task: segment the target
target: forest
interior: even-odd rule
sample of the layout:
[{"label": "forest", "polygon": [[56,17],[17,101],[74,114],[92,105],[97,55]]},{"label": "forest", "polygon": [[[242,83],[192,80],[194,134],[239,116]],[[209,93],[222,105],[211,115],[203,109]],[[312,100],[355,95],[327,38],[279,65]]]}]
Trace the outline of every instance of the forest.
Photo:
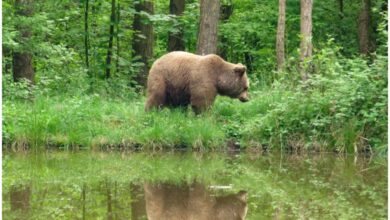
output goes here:
[{"label": "forest", "polygon": [[[187,219],[209,220],[308,219],[388,219],[388,3],[384,0],[107,0],[67,0],[55,1],[33,0],[2,0],[2,218],[7,219],[105,219],[109,220],[130,219],[134,220]],[[172,51],[184,51],[204,57],[220,57],[238,67],[240,79],[249,78],[249,85],[245,80],[245,102],[219,95],[211,107],[199,113],[189,107],[144,110],[150,93],[146,83],[154,62]]]},{"label": "forest", "polygon": [[[46,1],[34,0],[5,0],[3,4],[2,72],[3,100],[3,149],[15,150],[56,148],[69,149],[176,149],[186,148],[198,150],[238,148],[252,150],[312,151],[350,153],[387,153],[387,62],[387,0],[329,0],[325,1],[297,0],[262,1],[258,0],[177,0],[163,1],[113,0],[109,1],[87,0]],[[170,51],[186,51],[198,54],[217,54],[228,62],[245,64],[250,82],[250,101],[246,103],[220,96],[209,111],[197,116],[188,109],[167,109],[144,113],[145,83],[149,69],[154,61]]]}]

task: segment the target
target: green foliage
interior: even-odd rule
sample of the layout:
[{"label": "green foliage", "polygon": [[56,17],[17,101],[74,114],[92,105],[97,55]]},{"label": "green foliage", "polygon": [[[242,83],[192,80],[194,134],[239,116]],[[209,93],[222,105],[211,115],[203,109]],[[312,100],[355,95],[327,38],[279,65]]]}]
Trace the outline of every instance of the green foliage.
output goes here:
[{"label": "green foliage", "polygon": [[[336,150],[349,152],[369,150],[374,146],[382,151],[386,151],[387,147],[386,141],[387,131],[387,57],[379,56],[374,63],[367,65],[367,61],[360,58],[347,59],[337,55],[337,51],[329,48],[317,52],[313,59],[316,69],[309,80],[302,87],[291,88],[283,81],[274,83],[273,89],[260,96],[259,99],[267,96],[277,98],[270,105],[266,112],[259,107],[259,111],[244,115],[252,115],[253,119],[244,132],[244,141],[249,142],[254,141],[261,145],[280,145],[296,150],[302,148],[315,149],[325,147]],[[260,101],[254,100],[254,105],[259,105]]]},{"label": "green foliage", "polygon": [[[335,151],[342,152],[357,152],[374,151],[383,153],[387,151],[386,137],[387,133],[387,57],[378,55],[374,62],[370,63],[359,57],[352,59],[346,58],[338,54],[339,49],[330,47],[317,52],[312,61],[315,68],[309,80],[297,88],[296,83],[291,83],[290,72],[286,73],[268,89],[257,89],[251,91],[252,99],[249,103],[243,104],[228,98],[218,98],[212,110],[197,118],[189,109],[171,110],[167,109],[157,112],[145,113],[143,110],[144,98],[117,95],[113,93],[76,96],[72,98],[62,96],[47,98],[41,95],[31,101],[18,101],[30,93],[21,93],[23,84],[14,84],[5,90],[6,94],[16,91],[10,98],[3,101],[3,115],[4,119],[3,134],[4,142],[9,146],[40,145],[49,145],[68,147],[131,147],[140,146],[153,149],[170,148],[216,149],[222,147],[226,139],[239,140],[243,147],[265,147],[270,149]],[[115,90],[120,91],[120,83]],[[108,86],[105,91],[113,91]],[[123,84],[124,91],[128,88]]]},{"label": "green foliage", "polygon": [[[387,120],[387,13],[381,1],[372,1],[372,36],[376,41],[377,51],[364,59],[356,55],[358,50],[356,19],[361,7],[361,2],[345,1],[342,15],[337,2],[316,1],[313,10],[313,32],[314,56],[304,64],[310,66],[310,79],[303,84],[300,80],[300,61],[298,56],[300,4],[298,0],[287,1],[286,26],[286,70],[282,73],[275,73],[275,33],[277,22],[277,1],[222,1],[222,4],[233,5],[233,13],[227,21],[221,21],[219,27],[220,49],[224,49],[228,61],[246,63],[251,81],[251,102],[244,104],[225,98],[219,98],[210,112],[198,117],[186,110],[165,110],[160,112],[144,113],[143,108],[143,88],[134,81],[133,76],[139,72],[143,65],[133,53],[131,43],[134,32],[131,27],[134,14],[133,1],[121,0],[117,1],[120,18],[115,24],[114,55],[111,65],[112,75],[111,79],[104,79],[110,19],[111,6],[109,2],[90,0],[88,19],[89,32],[85,34],[84,27],[85,1],[72,1],[50,2],[34,1],[34,14],[30,17],[16,15],[12,0],[3,2],[3,111],[3,139],[7,146],[38,146],[43,145],[69,147],[145,146],[145,148],[182,147],[218,149],[228,139],[239,141],[243,147],[260,147],[274,149],[336,150],[342,152],[366,151],[372,149],[378,152],[386,152]],[[169,32],[176,32],[183,26],[186,51],[195,52],[196,48],[199,13],[199,2],[187,1],[183,16],[169,15],[168,1],[155,0],[155,15],[140,11],[145,22],[152,22],[155,34],[154,59],[166,53]],[[14,83],[12,77],[12,52],[22,51],[32,53],[37,82],[32,86],[25,82]],[[86,65],[84,36],[89,36],[89,70]],[[31,32],[31,38],[21,37],[21,29],[29,27]]]}]

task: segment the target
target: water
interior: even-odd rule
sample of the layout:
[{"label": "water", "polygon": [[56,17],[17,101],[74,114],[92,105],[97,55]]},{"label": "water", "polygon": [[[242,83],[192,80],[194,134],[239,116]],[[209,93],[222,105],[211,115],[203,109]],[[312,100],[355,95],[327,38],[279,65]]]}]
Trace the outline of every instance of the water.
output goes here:
[{"label": "water", "polygon": [[225,219],[354,219],[387,219],[387,158],[375,157],[367,157],[339,156],[332,154],[303,155],[259,154],[243,154],[233,155],[217,153],[162,153],[158,154],[85,152],[72,153],[60,152],[52,152],[44,154],[4,154],[3,159],[3,219],[152,219],[199,219]]}]

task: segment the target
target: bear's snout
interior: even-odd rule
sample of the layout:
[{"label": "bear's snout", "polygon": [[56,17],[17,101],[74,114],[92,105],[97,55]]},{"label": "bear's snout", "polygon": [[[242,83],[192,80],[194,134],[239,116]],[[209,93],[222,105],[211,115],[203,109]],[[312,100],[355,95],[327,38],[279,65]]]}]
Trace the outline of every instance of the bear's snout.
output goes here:
[{"label": "bear's snout", "polygon": [[242,93],[238,98],[241,102],[246,102],[250,100],[249,98],[249,94],[246,92]]},{"label": "bear's snout", "polygon": [[238,99],[242,102],[246,102],[249,101],[249,98],[245,97],[241,97]]}]

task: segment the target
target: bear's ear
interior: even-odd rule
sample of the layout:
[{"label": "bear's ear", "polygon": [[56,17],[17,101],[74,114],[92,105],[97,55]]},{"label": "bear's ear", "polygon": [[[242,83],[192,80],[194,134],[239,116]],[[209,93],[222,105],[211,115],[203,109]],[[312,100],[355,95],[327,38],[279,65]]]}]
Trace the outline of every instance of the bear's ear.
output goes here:
[{"label": "bear's ear", "polygon": [[246,67],[245,66],[241,64],[237,64],[234,68],[234,71],[240,75],[238,76],[243,76],[246,71]]},{"label": "bear's ear", "polygon": [[243,202],[247,202],[247,192],[242,190],[240,191],[236,194],[236,197]]}]

